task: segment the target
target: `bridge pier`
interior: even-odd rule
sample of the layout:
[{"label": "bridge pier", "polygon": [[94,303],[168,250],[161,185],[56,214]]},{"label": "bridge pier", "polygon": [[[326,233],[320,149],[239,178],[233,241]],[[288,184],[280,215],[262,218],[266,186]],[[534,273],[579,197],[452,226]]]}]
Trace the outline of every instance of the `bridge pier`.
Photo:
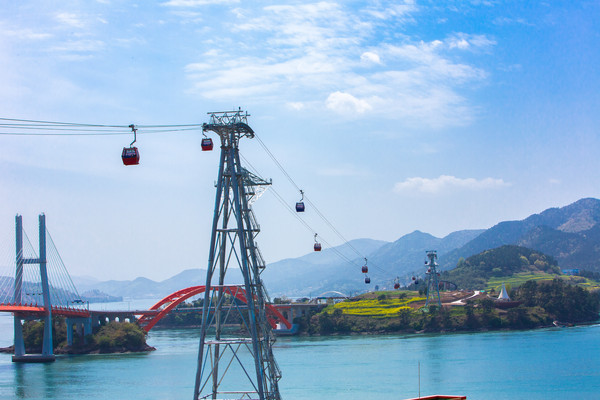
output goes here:
[{"label": "bridge pier", "polygon": [[77,335],[82,338],[84,343],[87,343],[86,336],[92,334],[92,321],[91,317],[79,317],[75,318],[71,317],[66,317],[67,333],[67,342],[69,346],[73,346],[73,331],[75,327]]},{"label": "bridge pier", "polygon": [[[53,353],[52,336],[52,322],[48,323],[48,318],[44,318],[44,332],[42,350],[42,354],[26,354],[23,333],[23,322],[29,320],[35,320],[40,318],[30,317],[26,317],[15,315],[14,318],[14,354],[12,357],[12,362],[25,362],[29,363],[52,362],[56,359]],[[50,334],[47,333],[49,330]]]},{"label": "bridge pier", "polygon": [[25,355],[25,350],[23,334],[22,321],[21,317],[15,315],[14,318],[14,357],[21,357]]}]

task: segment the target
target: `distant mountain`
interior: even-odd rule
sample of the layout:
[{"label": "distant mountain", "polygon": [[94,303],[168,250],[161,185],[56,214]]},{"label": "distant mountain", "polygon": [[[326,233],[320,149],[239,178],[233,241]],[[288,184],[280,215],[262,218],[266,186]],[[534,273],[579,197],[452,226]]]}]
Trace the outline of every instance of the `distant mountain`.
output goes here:
[{"label": "distant mountain", "polygon": [[[438,238],[427,233],[415,231],[400,238],[393,243],[369,239],[357,239],[341,246],[307,254],[298,258],[283,260],[269,264],[261,276],[271,296],[276,297],[283,295],[293,297],[317,295],[327,291],[337,291],[349,294],[379,287],[383,289],[391,287],[396,276],[404,283],[409,283],[411,275],[424,275],[423,263],[426,250],[436,250],[441,271],[453,269],[461,257],[466,258],[505,245],[520,245],[553,256],[562,268],[578,268],[600,271],[600,199],[586,198],[564,207],[549,209],[520,221],[503,221],[488,230],[466,230],[454,232],[443,238]],[[206,270],[188,270],[160,283],[142,277],[132,281],[114,281],[90,283],[80,290],[98,289],[111,295],[127,297],[162,297],[184,287],[205,283]],[[368,258],[369,275],[372,283],[369,287],[363,283],[364,275],[359,271],[364,262],[363,256]],[[242,281],[239,269],[229,270],[227,276],[229,283],[238,283]]]},{"label": "distant mountain", "polygon": [[96,303],[113,302],[119,302],[123,301],[123,296],[112,296],[102,292],[96,289],[81,293],[81,300],[84,302]]},{"label": "distant mountain", "polygon": [[415,231],[404,236],[392,243],[363,239],[351,241],[349,246],[341,246],[318,253],[312,253],[296,259],[287,259],[268,265],[263,275],[264,283],[273,297],[282,295],[293,296],[316,296],[327,291],[337,291],[347,294],[363,291],[367,289],[363,281],[364,277],[360,269],[365,262],[363,258],[357,256],[356,252],[350,251],[352,247],[367,257],[368,274],[372,279],[372,286],[391,287],[396,276],[400,277],[404,283],[408,283],[412,274],[422,268],[425,251],[434,249],[438,250],[438,254],[452,250],[464,244],[480,234],[483,230],[457,231],[443,238],[438,238],[426,233]]},{"label": "distant mountain", "polygon": [[[200,269],[189,269],[163,281],[157,282],[143,277],[139,277],[133,280],[119,281],[114,280],[85,284],[77,289],[83,292],[96,290],[114,296],[128,298],[153,298],[160,299],[178,290],[192,286],[205,284],[206,278],[206,270]],[[241,274],[238,269],[230,269],[227,274],[226,278],[226,283],[235,284],[243,282]],[[73,278],[75,282],[82,282],[77,278]]]},{"label": "distant mountain", "polygon": [[[407,283],[413,273],[421,270],[426,250],[436,249],[441,254],[461,246],[481,233],[483,230],[467,230],[452,233],[443,238],[438,238],[426,233],[416,231],[402,237],[393,243],[370,239],[357,239],[340,246],[324,249],[320,252],[311,252],[298,258],[286,259],[269,264],[261,276],[271,297],[279,297],[283,295],[292,297],[317,296],[328,291],[337,291],[347,294],[361,292],[378,285],[382,288],[392,286],[394,277],[399,276]],[[133,281],[119,281],[115,280],[100,282],[89,279],[74,278],[79,291],[98,290],[113,296],[121,296],[125,298],[161,298],[182,288],[205,284],[206,270],[188,269],[160,283],[140,276]],[[366,255],[373,284],[368,287],[363,283],[364,276],[359,269],[365,263],[362,254]],[[233,269],[227,272],[227,283],[241,283],[243,280],[238,269]]]},{"label": "distant mountain", "polygon": [[[386,245],[379,249],[369,257],[373,264],[380,266],[387,271],[391,270],[397,275],[406,277],[416,272],[421,272],[427,250],[436,250],[439,257],[440,256],[462,246],[480,235],[485,230],[464,230],[451,233],[443,238],[438,238],[427,233],[415,231],[402,237],[394,242]],[[378,273],[377,268],[373,272]]]},{"label": "distant mountain", "polygon": [[483,251],[509,244],[517,244],[539,250],[555,257],[562,267],[578,267],[597,271],[600,270],[600,249],[595,250],[600,234],[598,223],[600,219],[600,199],[586,198],[561,208],[551,208],[520,221],[510,221],[502,222],[487,230],[461,247],[447,254],[440,261],[441,269],[450,269],[455,267],[460,257],[465,258]]},{"label": "distant mountain", "polygon": [[[265,285],[272,297],[284,295],[291,296],[316,296],[328,290],[347,291],[351,289],[348,285],[347,279],[352,271],[351,267],[354,263],[360,267],[365,261],[358,255],[363,254],[368,256],[389,242],[368,239],[355,239],[346,244],[332,248],[327,248],[319,252],[313,252],[298,258],[282,260],[268,265],[262,275]],[[351,278],[349,282],[356,286],[356,278]],[[362,279],[359,272],[358,279]]]},{"label": "distant mountain", "polygon": [[530,231],[516,242],[519,245],[539,250],[545,253],[553,255],[558,261],[562,268],[577,268],[600,272],[600,223],[588,230],[582,231],[576,233],[566,232],[544,226],[537,227]]}]

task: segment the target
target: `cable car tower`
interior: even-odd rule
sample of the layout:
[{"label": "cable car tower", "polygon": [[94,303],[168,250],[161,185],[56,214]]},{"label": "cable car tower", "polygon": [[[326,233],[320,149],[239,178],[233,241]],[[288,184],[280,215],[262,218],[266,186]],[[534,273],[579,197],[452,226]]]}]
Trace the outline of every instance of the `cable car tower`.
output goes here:
[{"label": "cable car tower", "polygon": [[[243,399],[280,400],[278,385],[281,374],[272,352],[272,346],[275,340],[264,308],[268,298],[259,275],[266,266],[254,239],[260,230],[250,206],[271,183],[252,174],[240,165],[239,143],[242,138],[254,138],[254,132],[247,123],[248,114],[240,109],[235,111],[209,113],[210,117],[209,123],[203,124],[203,132],[212,131],[219,136],[221,143],[219,173],[216,185],[216,196],[208,262],[196,375],[194,399]],[[238,286],[224,285],[226,272],[230,268],[239,268],[243,276],[244,283]],[[228,325],[241,323],[245,337],[234,337],[233,333],[227,331]]]},{"label": "cable car tower", "polygon": [[426,271],[427,277],[427,297],[425,307],[429,306],[430,302],[434,302],[437,297],[437,304],[441,309],[441,302],[439,290],[439,274],[436,268],[438,265],[437,261],[437,256],[436,251],[427,251],[427,256],[429,260],[425,262],[425,265],[428,266],[428,270]]}]

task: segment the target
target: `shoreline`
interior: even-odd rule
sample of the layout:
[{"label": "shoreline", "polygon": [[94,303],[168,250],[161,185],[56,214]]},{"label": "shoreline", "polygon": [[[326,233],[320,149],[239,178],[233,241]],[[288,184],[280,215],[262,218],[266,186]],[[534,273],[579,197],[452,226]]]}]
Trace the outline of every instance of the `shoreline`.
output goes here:
[{"label": "shoreline", "polygon": [[[557,326],[553,324],[546,324],[533,327],[513,328],[508,327],[496,329],[483,327],[475,329],[456,329],[426,330],[407,330],[387,331],[383,330],[373,331],[345,332],[317,333],[299,332],[295,335],[285,335],[289,336],[316,337],[323,336],[357,336],[380,335],[390,335],[399,334],[416,335],[427,334],[450,333],[468,333],[491,332],[525,331],[532,330],[552,328],[559,329],[593,325],[600,323],[600,317],[594,321],[570,322],[571,326]],[[154,330],[189,329],[200,329],[199,325],[170,325],[166,326],[154,326]]]},{"label": "shoreline", "polygon": [[[53,353],[56,355],[76,355],[99,354],[116,354],[139,353],[147,352],[156,351],[155,347],[145,344],[144,348],[136,349],[130,349],[119,347],[115,347],[106,349],[92,348],[94,349],[86,348],[73,348],[69,347],[54,349]],[[6,347],[0,347],[0,353],[10,354],[14,354],[14,345]],[[30,353],[33,354],[38,354],[36,353]]]}]

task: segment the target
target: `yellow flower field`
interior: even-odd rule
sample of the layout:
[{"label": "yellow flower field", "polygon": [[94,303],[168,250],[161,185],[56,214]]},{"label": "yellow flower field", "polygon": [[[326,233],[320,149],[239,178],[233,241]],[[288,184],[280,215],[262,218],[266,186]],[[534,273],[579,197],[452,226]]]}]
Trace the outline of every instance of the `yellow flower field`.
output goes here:
[{"label": "yellow flower field", "polygon": [[413,310],[413,308],[408,305],[411,303],[425,300],[425,297],[416,297],[408,299],[387,299],[383,300],[371,299],[365,299],[357,301],[348,301],[339,303],[328,307],[326,311],[330,314],[336,310],[341,310],[343,314],[347,315],[362,316],[367,316],[379,318],[385,318],[396,317],[404,310]]}]

